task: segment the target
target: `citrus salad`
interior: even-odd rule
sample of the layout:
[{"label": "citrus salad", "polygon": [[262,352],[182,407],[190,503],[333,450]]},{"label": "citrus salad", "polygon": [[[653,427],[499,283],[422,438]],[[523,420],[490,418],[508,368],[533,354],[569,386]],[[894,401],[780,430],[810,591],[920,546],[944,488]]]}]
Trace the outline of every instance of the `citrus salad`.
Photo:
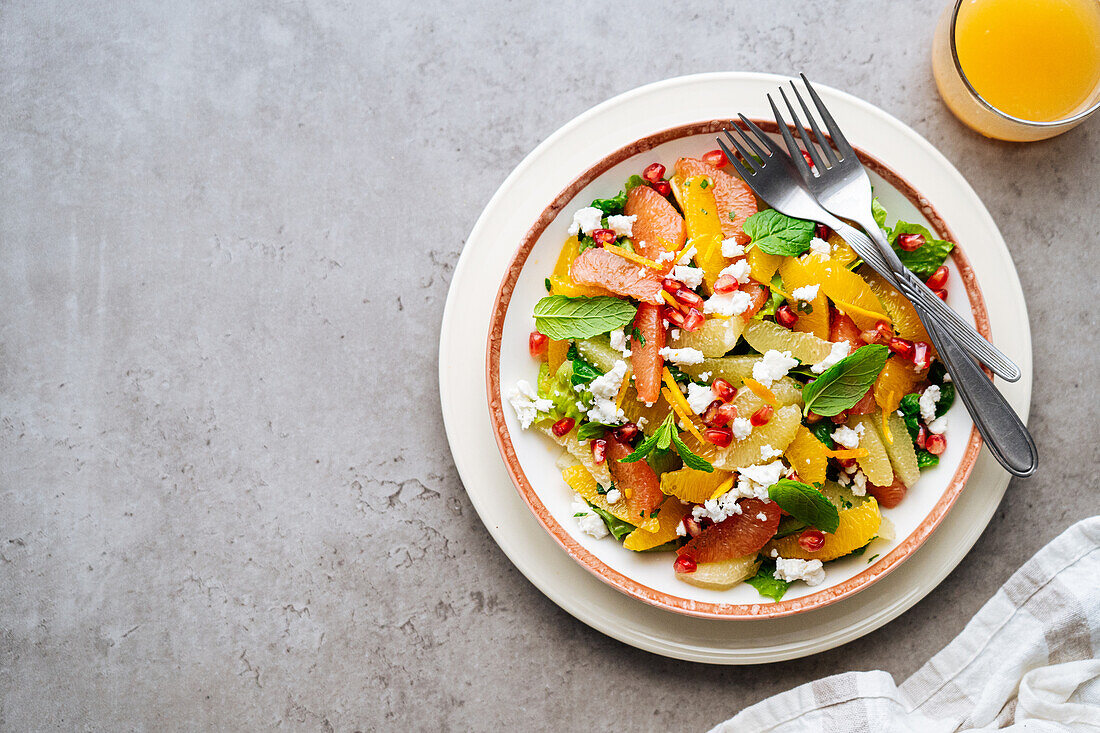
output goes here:
[{"label": "citrus salad", "polygon": [[[631,552],[674,552],[674,575],[685,582],[721,591],[746,580],[765,596],[779,601],[792,582],[822,583],[828,561],[865,551],[874,538],[892,539],[892,526],[880,511],[896,506],[945,449],[946,414],[955,393],[911,304],[826,227],[763,208],[745,182],[730,173],[721,150],[700,157],[677,159],[670,178],[660,162],[629,178],[620,192],[575,211],[557,263],[545,281],[548,294],[536,304],[528,349],[540,363],[536,385],[522,379],[506,394],[523,428],[542,431],[563,449],[562,478],[574,495],[573,512],[581,531],[598,538],[611,536]],[[898,221],[886,233],[903,262],[944,298],[948,274],[945,261],[952,247],[920,225]],[[886,230],[886,211],[874,200],[875,220]]]}]

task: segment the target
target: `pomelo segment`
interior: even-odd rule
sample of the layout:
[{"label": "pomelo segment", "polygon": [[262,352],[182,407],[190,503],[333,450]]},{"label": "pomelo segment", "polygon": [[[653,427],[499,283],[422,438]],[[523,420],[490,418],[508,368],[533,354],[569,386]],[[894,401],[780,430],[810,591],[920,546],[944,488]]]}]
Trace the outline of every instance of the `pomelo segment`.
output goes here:
[{"label": "pomelo segment", "polygon": [[862,331],[871,329],[880,321],[890,322],[890,317],[877,297],[868,284],[858,275],[834,260],[815,255],[810,255],[802,259],[809,277],[821,285],[821,289],[838,310],[850,317]]},{"label": "pomelo segment", "polygon": [[634,381],[638,396],[646,402],[656,402],[660,395],[661,372],[665,363],[659,352],[665,345],[666,332],[663,326],[660,307],[643,302],[639,307],[633,323],[644,339],[644,345],[639,345],[636,339],[632,340],[631,357]]},{"label": "pomelo segment", "polygon": [[654,270],[633,263],[605,249],[594,247],[583,251],[570,265],[570,277],[575,284],[586,286],[597,286],[618,295],[657,305],[662,304],[662,276]]},{"label": "pomelo segment", "polygon": [[776,503],[755,498],[740,499],[741,514],[735,514],[725,520],[706,529],[677,551],[680,556],[689,558],[699,563],[706,563],[727,560],[756,552],[768,542],[776,533],[781,516],[781,511]]},{"label": "pomelo segment", "polygon": [[601,371],[607,373],[613,369],[616,362],[624,359],[621,353],[610,346],[608,336],[604,334],[587,339],[575,341],[575,345],[582,358]]},{"label": "pomelo segment", "polygon": [[799,310],[799,302],[790,297],[790,293],[800,288],[817,284],[801,261],[795,258],[784,258],[778,270],[788,297],[787,302],[797,315],[798,319],[793,326],[794,331],[811,334],[821,339],[827,339],[829,328],[829,306],[825,294],[819,289],[815,298],[808,302],[811,312],[805,313]]},{"label": "pomelo segment", "polygon": [[731,472],[718,470],[709,473],[695,470],[685,466],[679,470],[665,473],[660,477],[660,487],[664,493],[678,498],[686,502],[700,504],[710,498],[718,488],[732,476]]},{"label": "pomelo segment", "polygon": [[910,340],[931,343],[929,335],[920,320],[911,302],[876,272],[865,265],[859,268],[858,272],[868,284],[890,315],[894,329],[898,337]]},{"label": "pomelo segment", "polygon": [[579,240],[576,236],[568,238],[563,246],[553,271],[550,277],[552,294],[558,294],[570,297],[593,297],[613,294],[601,287],[579,285],[573,282],[570,276],[570,267],[579,254]]},{"label": "pomelo segment", "polygon": [[[628,388],[621,406],[628,421],[639,425],[645,434],[651,434],[660,426],[671,411],[670,406],[659,393],[657,399],[650,408],[644,402],[640,401],[633,385]],[[644,426],[640,426],[640,422],[644,422]]]},{"label": "pomelo segment", "polygon": [[863,471],[869,481],[879,485],[890,485],[894,480],[893,469],[884,444],[879,432],[876,428],[877,416],[861,415],[850,420],[850,426],[854,428],[858,425],[862,425],[864,429],[859,446],[867,451],[868,456],[857,459],[858,466]]},{"label": "pomelo segment", "polygon": [[795,433],[795,437],[785,450],[785,456],[788,462],[798,475],[801,481],[808,484],[822,484],[825,480],[828,458],[825,447],[806,427],[799,425]]},{"label": "pomelo segment", "polygon": [[831,351],[832,344],[812,334],[794,332],[770,321],[754,320],[747,324],[743,335],[747,343],[754,349],[762,354],[769,350],[789,351],[793,357],[808,365],[818,363],[827,357]]},{"label": "pomelo segment", "polygon": [[564,436],[557,436],[552,431],[552,423],[547,420],[537,425],[538,429],[545,433],[556,443],[566,450],[573,458],[577,460],[590,476],[602,486],[609,489],[612,484],[612,478],[606,462],[598,464],[594,462],[591,449],[587,444],[583,445],[576,438],[577,432],[576,427]]},{"label": "pomelo segment", "polygon": [[756,198],[752,191],[744,181],[710,165],[704,161],[692,158],[682,158],[677,161],[675,168],[677,175],[683,179],[707,175],[713,183],[713,192],[722,233],[725,238],[733,238],[741,244],[746,244],[749,240],[743,229],[744,221],[758,210]]},{"label": "pomelo segment", "polygon": [[756,552],[745,556],[728,560],[710,563],[699,563],[695,571],[691,573],[676,573],[677,578],[692,585],[713,590],[727,590],[755,575],[760,567]]},{"label": "pomelo segment", "polygon": [[760,360],[760,356],[750,355],[743,356],[731,356],[716,358],[705,358],[700,364],[684,365],[680,368],[692,377],[699,378],[701,374],[710,373],[710,380],[721,378],[725,379],[738,388],[746,377],[751,377],[753,365]]},{"label": "pomelo segment", "polygon": [[650,517],[642,518],[628,506],[628,502],[624,500],[611,504],[607,501],[605,495],[598,493],[596,480],[584,466],[577,465],[568,467],[562,471],[562,477],[572,490],[579,494],[589,503],[606,511],[621,520],[650,531],[655,531],[660,527],[656,517]]},{"label": "pomelo segment", "polygon": [[[760,449],[766,444],[779,451],[784,451],[793,439],[800,422],[801,410],[797,405],[788,405],[776,410],[768,423],[755,429],[743,440],[735,440],[731,446],[716,453],[712,462],[715,467],[731,470],[744,466],[756,465],[762,462]],[[756,400],[760,399],[753,395]]]},{"label": "pomelo segment", "polygon": [[839,511],[839,526],[835,534],[825,533],[825,546],[814,552],[808,552],[799,545],[797,534],[770,541],[764,548],[764,553],[768,555],[773,548],[783,558],[816,559],[827,562],[847,554],[865,545],[876,536],[881,523],[881,516],[878,503],[873,497],[867,501]]},{"label": "pomelo segment", "polygon": [[745,327],[745,321],[740,317],[724,318],[718,318],[712,317],[707,319],[697,331],[688,331],[684,329],[679,329],[679,335],[671,340],[673,348],[694,348],[700,350],[706,357],[717,357],[722,356],[735,347]]},{"label": "pomelo segment", "polygon": [[674,497],[664,501],[657,513],[656,519],[658,526],[654,532],[639,528],[635,530],[624,538],[623,546],[627,549],[638,552],[654,548],[677,539],[677,528],[685,514],[689,513],[689,508]]},{"label": "pomelo segment", "polygon": [[637,217],[632,228],[632,239],[638,251],[647,258],[655,260],[665,251],[680,249],[686,240],[686,229],[683,217],[667,199],[648,186],[636,186],[629,191],[624,209],[624,215]]},{"label": "pomelo segment", "polygon": [[920,477],[920,473],[913,444],[903,419],[892,411],[886,414],[886,424],[890,440],[888,440],[882,429],[881,419],[875,421],[879,435],[882,440],[893,469],[895,478],[901,481],[906,488],[911,488]]}]

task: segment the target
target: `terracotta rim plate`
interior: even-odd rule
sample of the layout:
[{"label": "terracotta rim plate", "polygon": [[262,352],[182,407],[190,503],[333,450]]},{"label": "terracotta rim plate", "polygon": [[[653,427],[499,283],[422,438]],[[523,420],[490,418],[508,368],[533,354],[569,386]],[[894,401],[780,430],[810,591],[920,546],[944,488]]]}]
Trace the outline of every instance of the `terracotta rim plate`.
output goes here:
[{"label": "terracotta rim plate", "polygon": [[[576,197],[608,170],[636,156],[643,156],[670,142],[692,137],[704,145],[729,124],[727,120],[711,120],[672,127],[646,136],[608,154],[578,176],[543,210],[514,253],[499,288],[486,342],[486,380],[489,412],[497,445],[514,485],[540,523],[569,555],[604,582],[639,600],[680,613],[707,618],[745,618],[786,616],[819,608],[859,592],[892,571],[926,540],[955,502],[974,466],[982,441],[973,423],[947,431],[950,437],[970,428],[966,449],[953,455],[958,461],[944,490],[916,528],[886,551],[885,555],[853,576],[834,584],[828,582],[806,595],[775,602],[758,597],[748,604],[700,600],[693,586],[681,583],[683,594],[659,590],[612,566],[587,549],[555,518],[528,477],[512,439],[501,390],[501,351],[508,344],[526,354],[525,343],[503,338],[507,310],[533,249],[559,215],[567,222],[572,211],[589,203]],[[855,146],[866,168],[902,195],[921,212],[939,238],[954,241],[950,230],[929,199],[923,196],[900,175],[877,159]],[[954,266],[965,287],[969,307],[982,335],[990,337],[988,317],[981,292],[962,246],[952,252]],[[759,119],[753,121],[768,133],[779,135],[774,121]],[[550,271],[537,269],[525,276],[541,281]],[[562,450],[544,437],[544,449],[558,455]],[[557,491],[572,494],[559,478]],[[961,419],[957,408],[951,418],[957,424]],[[532,381],[536,367],[533,360],[529,365]],[[554,246],[565,240],[550,236]]]},{"label": "terracotta rim plate", "polygon": [[[968,483],[939,527],[909,559],[862,593],[805,613],[780,618],[716,620],[681,615],[636,601],[602,582],[569,557],[540,525],[517,493],[493,442],[484,389],[486,359],[476,344],[486,343],[497,284],[503,279],[516,248],[549,203],[573,181],[575,174],[628,144],[658,132],[702,120],[727,119],[736,110],[762,119],[768,112],[763,96],[785,79],[770,74],[718,73],[673,79],[634,90],[601,104],[570,122],[534,150],[503,183],[475,225],[453,275],[440,338],[440,394],[450,447],[470,499],[496,542],[531,582],[563,609],[602,632],[640,648],[680,659],[723,664],[749,664],[793,658],[835,647],[883,625],[917,602],[944,578],[972,546],[994,512],[1008,483],[1008,476],[984,450],[980,453]],[[976,283],[984,284],[991,330],[998,345],[1019,364],[1025,376],[1015,384],[998,383],[1010,402],[1025,417],[1031,390],[1031,349],[1026,309],[1013,263],[991,217],[964,179],[935,149],[906,126],[875,107],[838,91],[824,88],[823,95],[838,120],[867,153],[906,177],[914,189],[930,197],[954,238],[963,243]]]}]

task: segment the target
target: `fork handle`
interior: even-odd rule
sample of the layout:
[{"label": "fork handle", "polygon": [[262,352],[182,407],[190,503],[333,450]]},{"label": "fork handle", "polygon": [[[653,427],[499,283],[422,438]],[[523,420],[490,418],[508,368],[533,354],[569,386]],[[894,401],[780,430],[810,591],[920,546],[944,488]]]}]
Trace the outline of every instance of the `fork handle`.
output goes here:
[{"label": "fork handle", "polygon": [[[963,320],[960,315],[934,294],[920,278],[900,264],[900,260],[887,272],[881,273],[896,284],[903,294],[916,305],[922,306],[942,323],[944,330],[975,358],[990,367],[996,375],[1010,382],[1019,381],[1021,374],[1018,366],[1006,355],[978,333],[974,326]],[[840,221],[834,229],[848,242],[852,238],[865,242],[868,248],[877,248],[880,252],[893,254],[892,249],[873,221],[866,224],[859,222],[866,230],[867,234]]]}]

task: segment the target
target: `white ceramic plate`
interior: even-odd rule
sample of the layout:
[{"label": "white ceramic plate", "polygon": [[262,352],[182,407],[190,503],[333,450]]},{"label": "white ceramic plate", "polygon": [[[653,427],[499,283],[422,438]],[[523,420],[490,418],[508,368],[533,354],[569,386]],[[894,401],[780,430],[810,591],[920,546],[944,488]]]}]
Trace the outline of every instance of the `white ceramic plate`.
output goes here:
[{"label": "white ceramic plate", "polygon": [[[785,619],[719,621],[688,618],[644,605],[603,584],[574,561],[543,531],[513,488],[496,449],[485,406],[484,377],[484,344],[496,288],[520,240],[548,203],[582,171],[611,152],[647,134],[686,123],[729,117],[739,110],[750,116],[767,117],[765,93],[775,89],[782,78],[763,74],[725,73],[679,78],[640,88],[600,105],[567,124],[531,153],[506,180],[475,225],[455,272],[444,317],[441,339],[441,400],[452,451],[471,500],[498,543],[522,572],[559,605],[585,622],[623,641],[672,657],[722,663],[752,663],[795,657],[834,647],[886,623],[925,595],[955,566],[983,530],[1007,486],[1008,477],[984,451],[960,499],[930,540],[897,570],[854,598]],[[821,93],[852,141],[899,173],[932,202],[968,255],[980,284],[997,284],[983,289],[997,344],[1016,360],[1026,376],[1014,385],[1000,385],[1016,409],[1025,415],[1030,395],[1031,356],[1026,311],[1015,272],[1000,234],[978,198],[954,168],[916,133],[871,105],[828,88]],[[885,201],[893,216],[907,218],[917,213],[902,200]],[[623,563],[621,547],[597,548],[604,562]],[[541,450],[548,456],[554,451],[541,442]],[[539,496],[553,495],[545,486]]]}]

